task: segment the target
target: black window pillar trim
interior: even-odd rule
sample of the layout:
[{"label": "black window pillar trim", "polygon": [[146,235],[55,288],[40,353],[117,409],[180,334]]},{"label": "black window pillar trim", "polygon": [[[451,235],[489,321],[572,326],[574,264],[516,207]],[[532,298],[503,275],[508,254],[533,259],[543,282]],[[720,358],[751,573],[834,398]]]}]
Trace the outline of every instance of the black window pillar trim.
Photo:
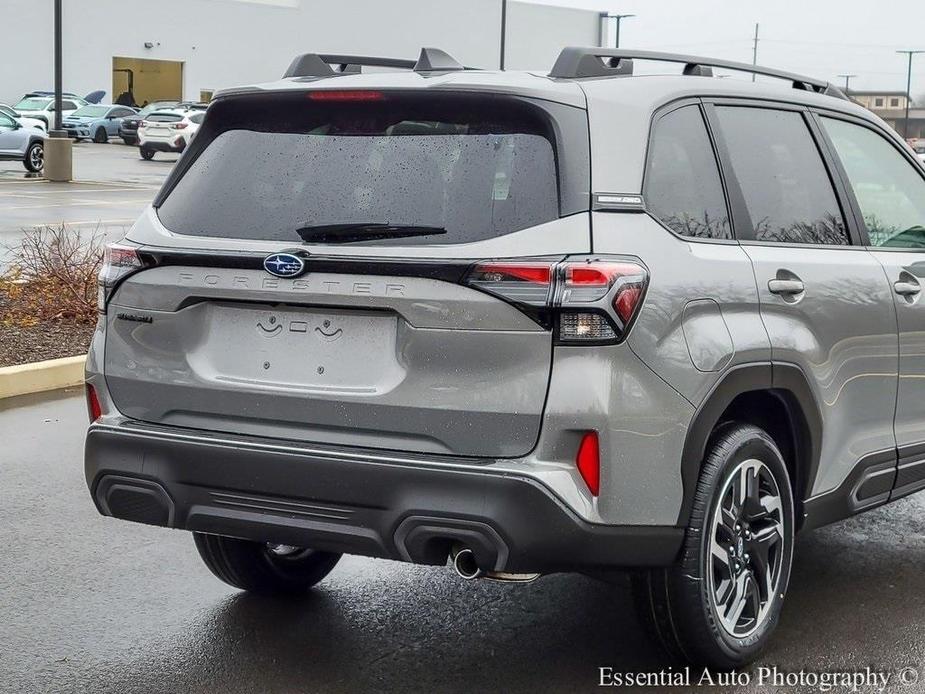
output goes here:
[{"label": "black window pillar trim", "polygon": [[810,109],[807,113],[807,121],[813,136],[816,140],[817,144],[834,185],[836,194],[848,227],[851,240],[853,245],[862,246],[869,246],[869,235],[861,213],[860,208],[852,189],[849,180],[835,149],[834,145],[823,127],[818,115]]},{"label": "black window pillar trim", "polygon": [[708,131],[712,139],[725,192],[732,223],[733,237],[738,240],[755,240],[755,233],[750,214],[730,157],[727,143],[722,132],[716,112],[715,101],[711,99],[704,99],[702,105]]}]

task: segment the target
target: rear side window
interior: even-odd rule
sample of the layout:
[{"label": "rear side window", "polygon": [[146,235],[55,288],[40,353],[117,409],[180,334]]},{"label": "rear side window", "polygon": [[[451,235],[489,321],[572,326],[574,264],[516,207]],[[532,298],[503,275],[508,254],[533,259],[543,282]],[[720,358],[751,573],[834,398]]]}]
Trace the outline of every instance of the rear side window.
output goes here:
[{"label": "rear side window", "polygon": [[840,120],[824,117],[822,121],[847,174],[868,230],[871,244],[877,246],[925,249],[925,178],[883,137],[870,129]]},{"label": "rear side window", "polygon": [[[171,231],[186,235],[315,242],[312,230],[337,227],[369,227],[368,236],[361,228],[350,236],[351,243],[402,245],[453,244],[481,241],[554,220],[560,216],[556,128],[545,110],[521,100],[496,97],[413,95],[373,92],[373,97],[361,100],[352,92],[343,97],[311,98],[305,94],[289,95],[271,108],[265,100],[243,100],[237,104],[216,102],[209,123],[197,137],[198,148],[208,143],[160,204],[159,217]],[[420,230],[418,235],[384,239],[377,230],[385,226]]]},{"label": "rear side window", "polygon": [[644,190],[647,209],[668,227],[680,235],[703,238],[726,239],[732,238],[726,203],[715,156],[700,108],[696,106],[687,106],[668,113],[657,121],[653,133]]},{"label": "rear side window", "polygon": [[800,113],[762,108],[718,106],[717,115],[736,177],[743,193],[757,240],[788,243],[845,245],[849,243],[846,226],[832,184],[808,127]]}]

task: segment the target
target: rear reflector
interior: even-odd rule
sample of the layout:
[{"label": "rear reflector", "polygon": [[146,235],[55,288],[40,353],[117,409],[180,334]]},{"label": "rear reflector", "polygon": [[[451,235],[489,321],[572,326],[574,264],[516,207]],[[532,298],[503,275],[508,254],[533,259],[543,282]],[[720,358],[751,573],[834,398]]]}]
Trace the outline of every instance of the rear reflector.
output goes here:
[{"label": "rear reflector", "polygon": [[315,101],[339,101],[343,102],[348,101],[352,102],[363,101],[376,101],[384,99],[383,92],[371,90],[318,90],[308,92],[308,98]]},{"label": "rear reflector", "polygon": [[88,415],[91,423],[97,421],[102,415],[102,411],[99,399],[94,387],[90,384],[86,384],[86,395],[88,411]]},{"label": "rear reflector", "polygon": [[592,495],[598,496],[600,485],[600,462],[598,432],[590,431],[583,435],[576,458],[576,465],[578,470]]}]

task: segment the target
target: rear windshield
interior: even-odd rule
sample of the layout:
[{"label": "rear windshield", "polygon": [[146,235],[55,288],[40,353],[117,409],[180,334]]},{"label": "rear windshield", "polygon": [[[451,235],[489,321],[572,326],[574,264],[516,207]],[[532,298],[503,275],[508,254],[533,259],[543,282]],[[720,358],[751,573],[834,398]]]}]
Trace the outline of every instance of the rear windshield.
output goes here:
[{"label": "rear windshield", "polygon": [[152,113],[145,117],[145,120],[149,122],[179,122],[183,118],[181,114],[167,113],[159,113]]},{"label": "rear windshield", "polygon": [[13,107],[18,110],[43,110],[51,103],[52,99],[39,97],[34,97],[30,98],[24,98]]},{"label": "rear windshield", "polygon": [[[318,100],[300,93],[298,100],[270,109],[266,105],[216,106],[194,143],[199,147],[194,160],[160,205],[159,218],[173,232],[189,235],[314,242],[298,230],[354,224],[361,230],[350,235],[350,243],[401,244],[450,244],[471,242],[506,234],[556,219],[560,214],[556,140],[548,114],[523,100],[477,97],[422,97],[384,93],[371,100],[358,100],[355,92],[352,98]],[[362,238],[363,226],[414,228],[432,232],[398,238]]]},{"label": "rear windshield", "polygon": [[175,107],[177,106],[177,102],[156,102],[145,105],[138,113],[139,116],[146,116],[154,111],[158,109],[163,109]]},{"label": "rear windshield", "polygon": [[91,105],[84,106],[76,110],[72,115],[76,117],[101,117],[106,115],[111,107],[107,106]]}]

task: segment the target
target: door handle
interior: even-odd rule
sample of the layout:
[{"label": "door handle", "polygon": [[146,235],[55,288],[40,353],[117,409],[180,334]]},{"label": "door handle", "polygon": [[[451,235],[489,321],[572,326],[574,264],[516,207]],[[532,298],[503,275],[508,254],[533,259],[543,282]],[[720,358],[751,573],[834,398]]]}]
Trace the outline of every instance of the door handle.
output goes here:
[{"label": "door handle", "polygon": [[895,293],[902,296],[913,296],[919,294],[921,290],[920,284],[916,281],[898,281],[893,284]]},{"label": "door handle", "polygon": [[802,281],[798,279],[772,279],[768,281],[768,288],[771,293],[782,295],[792,295],[799,294],[804,292],[804,285]]}]

